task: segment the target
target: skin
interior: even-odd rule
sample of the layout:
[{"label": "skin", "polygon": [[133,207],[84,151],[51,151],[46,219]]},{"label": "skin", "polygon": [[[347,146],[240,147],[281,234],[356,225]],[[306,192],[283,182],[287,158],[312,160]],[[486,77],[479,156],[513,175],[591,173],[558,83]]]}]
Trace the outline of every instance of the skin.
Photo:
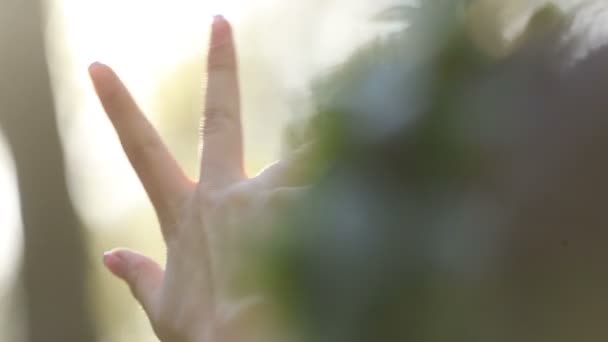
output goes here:
[{"label": "skin", "polygon": [[115,275],[126,282],[145,311],[157,336],[164,342],[240,341],[249,333],[242,323],[255,305],[250,301],[244,300],[228,305],[222,290],[228,277],[221,261],[221,241],[225,240],[235,215],[237,220],[247,216],[240,211],[223,210],[245,203],[254,203],[256,208],[272,202],[273,198],[299,192],[300,188],[292,187],[286,173],[290,162],[280,162],[268,168],[261,174],[253,178],[246,178],[243,165],[243,144],[240,111],[240,98],[236,56],[231,26],[222,16],[214,18],[208,60],[207,87],[204,116],[200,178],[197,182],[188,179],[169,151],[156,131],[139,108],[118,76],[106,65],[94,63],[89,70],[96,92],[119,138],[126,155],[145,189],[158,217],[167,250],[167,260],[164,268],[148,257],[127,249],[117,249],[104,254],[104,265]]}]

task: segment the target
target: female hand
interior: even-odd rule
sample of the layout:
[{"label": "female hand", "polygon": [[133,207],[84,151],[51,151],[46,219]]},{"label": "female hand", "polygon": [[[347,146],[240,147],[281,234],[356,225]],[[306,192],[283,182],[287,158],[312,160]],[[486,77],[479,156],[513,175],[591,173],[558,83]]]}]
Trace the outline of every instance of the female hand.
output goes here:
[{"label": "female hand", "polygon": [[104,263],[111,272],[125,281],[130,287],[134,296],[143,307],[158,337],[165,342],[188,341],[240,341],[243,334],[247,334],[239,325],[239,315],[244,315],[247,309],[226,314],[222,302],[222,293],[227,265],[222,261],[217,249],[224,249],[229,226],[245,214],[224,208],[240,204],[245,197],[249,202],[267,202],[275,196],[283,196],[297,190],[286,187],[289,183],[285,176],[288,167],[283,163],[276,164],[258,177],[247,180],[243,166],[243,149],[236,56],[230,24],[224,18],[217,16],[213,22],[208,64],[207,90],[202,133],[203,145],[201,161],[200,180],[195,183],[186,177],[154,129],[140,110],[121,81],[109,67],[95,62],[90,68],[90,74],[99,98],[117,133],[126,154],[143,185],[156,211],[167,249],[167,257],[165,269],[149,258],[129,250],[120,249],[104,254]]}]

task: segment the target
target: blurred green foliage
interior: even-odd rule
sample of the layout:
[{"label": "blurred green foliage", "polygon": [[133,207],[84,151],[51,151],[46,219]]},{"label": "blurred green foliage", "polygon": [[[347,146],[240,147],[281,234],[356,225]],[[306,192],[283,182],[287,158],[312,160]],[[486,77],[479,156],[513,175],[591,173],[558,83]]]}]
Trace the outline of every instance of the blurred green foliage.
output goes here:
[{"label": "blurred green foliage", "polygon": [[[570,269],[577,259],[589,251],[582,247],[565,257],[562,240],[553,240],[557,231],[576,239],[594,236],[606,221],[597,219],[579,231],[580,222],[561,222],[540,212],[579,211],[577,215],[591,215],[591,210],[565,204],[581,193],[565,191],[555,202],[528,203],[533,198],[547,196],[547,189],[569,188],[580,176],[559,174],[553,184],[535,173],[548,174],[566,166],[579,155],[570,136],[595,131],[593,126],[568,134],[568,125],[583,119],[605,128],[605,121],[598,116],[603,103],[583,102],[583,88],[572,95],[571,75],[594,78],[581,69],[564,69],[559,38],[570,19],[551,4],[538,9],[518,38],[504,44],[501,54],[484,46],[475,21],[481,20],[473,9],[482,1],[424,1],[417,8],[393,8],[376,18],[382,20],[409,20],[407,29],[369,44],[327,77],[318,80],[313,88],[319,111],[304,128],[300,121],[289,129],[285,140],[294,150],[313,141],[316,147],[312,160],[317,171],[311,192],[277,222],[273,240],[262,245],[261,281],[297,341],[567,341],[578,335],[592,342],[606,337],[591,315],[569,315],[577,298],[566,300],[559,296],[576,296],[587,284],[581,280],[555,290],[553,282],[594,274],[596,268]],[[588,155],[580,169],[590,169],[605,157]],[[585,190],[597,195],[600,179],[585,184]],[[570,147],[561,155],[549,145],[563,137],[558,145]],[[566,126],[556,127],[554,122],[562,120]],[[537,259],[533,267],[526,258]]]}]

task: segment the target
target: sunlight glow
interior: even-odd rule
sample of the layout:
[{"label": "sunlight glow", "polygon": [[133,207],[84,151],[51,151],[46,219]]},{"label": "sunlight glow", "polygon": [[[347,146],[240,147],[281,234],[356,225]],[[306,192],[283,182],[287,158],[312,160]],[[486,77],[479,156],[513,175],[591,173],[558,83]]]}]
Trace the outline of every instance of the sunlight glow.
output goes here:
[{"label": "sunlight glow", "polygon": [[19,208],[15,177],[15,171],[4,140],[0,133],[0,208],[2,208],[2,215],[0,215],[0,298],[4,295],[9,288],[16,273],[16,269],[21,246],[21,226],[19,218]]},{"label": "sunlight glow", "polygon": [[[204,54],[213,15],[220,13],[236,23],[245,14],[251,2],[240,0],[206,1],[190,0],[157,1],[136,0],[58,0],[52,10],[49,32],[51,69],[57,94],[57,103],[60,120],[69,124],[62,127],[74,188],[75,205],[91,219],[96,222],[111,222],[140,204],[145,197],[142,189],[130,168],[92,90],[86,69],[93,61],[100,61],[112,66],[121,76],[145,112],[155,120],[152,108],[155,93],[161,80],[179,63],[191,56]],[[73,168],[87,166],[87,173]],[[120,197],[111,189],[121,189]],[[113,200],[99,202],[100,198]],[[95,203],[95,209],[91,210],[91,203]]]},{"label": "sunlight glow", "polygon": [[50,65],[61,131],[66,152],[70,184],[75,206],[85,221],[97,226],[123,228],[117,222],[147,203],[143,190],[122,152],[114,133],[95,96],[86,69],[93,61],[100,61],[113,67],[125,82],[144,111],[155,124],[158,120],[154,111],[160,83],[184,61],[205,56],[211,21],[214,14],[225,15],[235,26],[242,60],[249,61],[242,68],[244,119],[247,169],[252,175],[263,166],[279,157],[282,129],[287,121],[293,117],[293,95],[306,92],[311,79],[338,63],[365,40],[373,36],[373,30],[365,25],[372,14],[396,0],[380,0],[376,2],[337,0],[332,2],[314,1],[283,2],[276,0],[224,0],[218,1],[180,0],[54,0],[47,32]]}]

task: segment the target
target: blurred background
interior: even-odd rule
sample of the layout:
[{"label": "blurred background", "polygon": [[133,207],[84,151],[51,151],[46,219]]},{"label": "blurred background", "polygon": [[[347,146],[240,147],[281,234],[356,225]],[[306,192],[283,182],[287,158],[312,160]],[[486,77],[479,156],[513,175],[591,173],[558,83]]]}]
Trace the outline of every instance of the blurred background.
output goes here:
[{"label": "blurred background", "polygon": [[[247,171],[252,175],[282,154],[284,129],[287,123],[307,117],[313,110],[310,82],[346,60],[358,47],[408,26],[408,20],[389,21],[371,20],[379,13],[395,5],[417,5],[416,1],[311,0],[301,1],[260,0],[64,0],[44,1],[0,0],[0,187],[0,342],[51,341],[149,341],[155,339],[144,315],[123,284],[110,276],[101,266],[101,253],[117,246],[130,247],[162,260],[164,251],[154,214],[93,92],[87,73],[88,64],[98,60],[115,68],[191,176],[196,175],[199,118],[202,102],[205,52],[212,15],[223,14],[234,23],[240,58]],[[549,1],[479,1],[479,33],[489,52],[501,50],[496,37],[513,37],[524,25],[532,10]],[[555,1],[564,11],[585,1]],[[603,36],[601,27],[592,36],[599,41]]]},{"label": "blurred background", "polygon": [[[308,84],[312,78],[344,59],[360,44],[392,28],[369,20],[373,13],[391,5],[391,1],[357,1],[199,0],[157,1],[125,0],[59,0],[36,2],[0,0],[0,80],[2,84],[0,141],[0,342],[28,341],[28,332],[45,329],[39,324],[61,323],[55,329],[91,329],[74,335],[94,334],[99,341],[148,341],[154,338],[143,313],[131,298],[128,289],[102,269],[100,260],[103,251],[119,246],[131,247],[162,259],[164,251],[154,214],[136,177],[123,154],[113,131],[95,96],[87,74],[88,64],[98,61],[111,65],[122,77],[144,110],[159,129],[174,153],[192,176],[196,175],[199,120],[202,104],[205,55],[211,19],[214,14],[223,14],[234,23],[240,58],[248,173],[253,174],[280,156],[282,129],[287,122],[310,112]],[[34,314],[27,323],[25,309],[56,312],[56,322],[37,322]],[[44,337],[30,336],[31,341],[68,341],[69,334],[56,333]],[[48,208],[48,202],[70,201],[55,208]],[[18,171],[23,185],[20,190],[17,181]]]}]

